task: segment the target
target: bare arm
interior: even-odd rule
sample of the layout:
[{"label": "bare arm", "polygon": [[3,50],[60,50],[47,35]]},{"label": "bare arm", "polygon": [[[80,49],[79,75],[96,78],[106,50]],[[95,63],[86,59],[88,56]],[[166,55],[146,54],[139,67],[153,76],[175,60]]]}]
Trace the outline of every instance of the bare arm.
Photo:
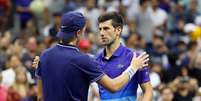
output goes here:
[{"label": "bare arm", "polygon": [[153,94],[153,90],[152,86],[150,82],[145,82],[147,83],[144,83],[140,85],[142,89],[144,94],[143,93],[142,101],[152,101]]},{"label": "bare arm", "polygon": [[100,84],[105,88],[112,92],[116,92],[117,91],[121,88],[127,83],[128,83],[129,79],[129,75],[126,73],[124,73],[119,76],[113,79],[112,79],[106,75],[105,75],[97,82]]}]

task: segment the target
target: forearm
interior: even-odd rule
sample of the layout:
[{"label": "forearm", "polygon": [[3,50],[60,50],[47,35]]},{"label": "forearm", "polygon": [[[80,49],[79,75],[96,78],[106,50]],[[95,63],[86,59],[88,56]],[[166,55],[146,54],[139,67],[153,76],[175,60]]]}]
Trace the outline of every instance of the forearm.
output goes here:
[{"label": "forearm", "polygon": [[117,91],[121,88],[126,84],[129,82],[129,75],[126,73],[122,73],[121,75],[113,79],[111,79],[112,81],[111,82],[112,88],[116,91]]},{"label": "forearm", "polygon": [[153,89],[150,83],[149,82],[146,86],[146,88],[143,88],[143,92],[142,101],[152,101],[153,95]]},{"label": "forearm", "polygon": [[135,70],[130,67],[128,69],[124,71],[121,75],[113,79],[112,79],[106,75],[105,75],[97,82],[99,83],[104,87],[110,91],[113,92],[115,92],[122,88],[125,84],[127,84],[132,77],[136,72],[138,70]]},{"label": "forearm", "polygon": [[152,101],[153,93],[152,91],[148,91],[144,93],[142,99],[142,101]]}]

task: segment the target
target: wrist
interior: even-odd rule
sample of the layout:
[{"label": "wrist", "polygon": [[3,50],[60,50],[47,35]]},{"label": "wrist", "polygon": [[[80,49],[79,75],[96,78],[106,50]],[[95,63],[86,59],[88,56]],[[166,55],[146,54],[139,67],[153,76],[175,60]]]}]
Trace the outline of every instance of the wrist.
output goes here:
[{"label": "wrist", "polygon": [[131,80],[131,79],[137,71],[137,69],[136,69],[131,66],[130,66],[122,73],[127,73],[129,77],[129,80]]}]

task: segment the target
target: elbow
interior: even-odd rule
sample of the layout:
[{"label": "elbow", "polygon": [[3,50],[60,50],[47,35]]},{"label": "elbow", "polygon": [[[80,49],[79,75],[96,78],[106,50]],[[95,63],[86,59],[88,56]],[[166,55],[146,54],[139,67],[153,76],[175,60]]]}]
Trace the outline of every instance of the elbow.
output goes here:
[{"label": "elbow", "polygon": [[111,89],[107,89],[112,93],[116,93],[115,92],[119,91],[120,88],[116,86],[118,85],[113,85],[109,88]]}]

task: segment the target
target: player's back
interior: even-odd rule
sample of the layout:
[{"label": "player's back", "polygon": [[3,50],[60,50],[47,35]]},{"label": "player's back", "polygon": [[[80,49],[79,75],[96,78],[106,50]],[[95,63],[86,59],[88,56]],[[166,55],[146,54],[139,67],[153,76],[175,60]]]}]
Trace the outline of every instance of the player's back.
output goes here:
[{"label": "player's back", "polygon": [[73,46],[65,46],[58,44],[55,46],[45,51],[41,57],[40,63],[38,69],[38,73],[41,78],[42,82],[44,97],[44,101],[84,101],[87,99],[87,95],[89,83],[90,82],[86,74],[81,70],[80,69],[79,65],[84,65],[82,61],[82,59],[88,59],[86,55],[81,54],[77,48]]}]

